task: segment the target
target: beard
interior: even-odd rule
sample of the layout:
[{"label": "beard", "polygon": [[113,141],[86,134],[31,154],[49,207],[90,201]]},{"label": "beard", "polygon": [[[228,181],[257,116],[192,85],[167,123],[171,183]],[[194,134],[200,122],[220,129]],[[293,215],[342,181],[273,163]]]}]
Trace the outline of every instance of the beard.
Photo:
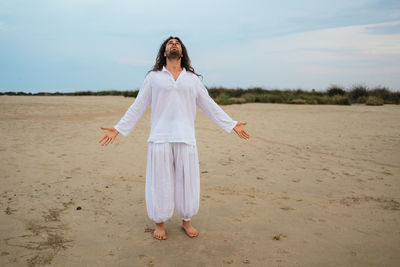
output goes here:
[{"label": "beard", "polygon": [[171,60],[177,60],[181,58],[182,56],[182,52],[176,49],[174,49],[167,52],[167,58]]}]

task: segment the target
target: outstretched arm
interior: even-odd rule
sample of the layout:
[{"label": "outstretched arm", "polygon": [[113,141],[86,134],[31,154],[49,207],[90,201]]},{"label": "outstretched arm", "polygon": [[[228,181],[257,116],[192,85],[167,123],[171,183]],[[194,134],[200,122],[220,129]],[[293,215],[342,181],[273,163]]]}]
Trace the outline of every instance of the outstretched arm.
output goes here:
[{"label": "outstretched arm", "polygon": [[151,104],[152,95],[151,90],[151,83],[150,79],[151,73],[147,75],[143,84],[139,91],[137,96],[133,104],[129,108],[125,114],[121,119],[114,127],[118,132],[127,137],[132,130],[138,121],[144,113],[149,105]]},{"label": "outstretched arm", "polygon": [[237,133],[239,137],[247,140],[250,136],[242,127],[242,125],[246,125],[246,122],[239,122],[232,120],[232,118],[222,110],[222,109],[209,95],[207,90],[200,80],[197,78],[196,94],[196,103],[210,119],[214,121],[218,126],[228,133],[232,131],[232,129]]},{"label": "outstretched arm", "polygon": [[105,135],[98,141],[99,143],[104,142],[100,145],[106,146],[110,143],[112,144],[116,138],[119,133],[126,136],[131,132],[137,122],[143,114],[148,106],[151,102],[151,94],[150,77],[150,73],[145,79],[144,83],[140,89],[136,98],[133,104],[129,108],[125,114],[117,124],[113,127],[99,127],[103,130],[107,131]]},{"label": "outstretched arm", "polygon": [[207,90],[201,81],[196,77],[196,103],[204,113],[222,129],[229,134],[236,125],[237,125],[237,121],[232,120],[232,118],[227,114],[224,111],[209,95]]}]

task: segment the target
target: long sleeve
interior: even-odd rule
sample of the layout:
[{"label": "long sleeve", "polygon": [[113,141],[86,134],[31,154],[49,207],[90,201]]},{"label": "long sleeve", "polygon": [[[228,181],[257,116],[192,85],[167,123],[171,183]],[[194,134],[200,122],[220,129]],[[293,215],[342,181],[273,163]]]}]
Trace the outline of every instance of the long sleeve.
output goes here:
[{"label": "long sleeve", "polygon": [[232,118],[224,112],[220,106],[210,97],[207,90],[201,81],[197,77],[196,92],[196,103],[208,117],[212,120],[222,129],[227,133],[231,132],[236,125],[237,121],[232,120]]},{"label": "long sleeve", "polygon": [[142,116],[151,102],[152,97],[150,79],[151,73],[146,76],[146,77],[133,104],[131,105],[125,114],[121,119],[114,127],[115,129],[123,135],[126,136],[131,132],[138,121]]}]

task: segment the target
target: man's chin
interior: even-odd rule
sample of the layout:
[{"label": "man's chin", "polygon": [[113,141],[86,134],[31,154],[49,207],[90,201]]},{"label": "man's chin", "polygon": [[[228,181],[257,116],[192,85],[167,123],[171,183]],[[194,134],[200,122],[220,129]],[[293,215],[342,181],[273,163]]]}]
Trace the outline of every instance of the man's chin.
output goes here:
[{"label": "man's chin", "polygon": [[177,60],[181,58],[181,54],[177,51],[178,52],[173,52],[169,53],[169,55],[167,57],[168,59],[173,60]]}]

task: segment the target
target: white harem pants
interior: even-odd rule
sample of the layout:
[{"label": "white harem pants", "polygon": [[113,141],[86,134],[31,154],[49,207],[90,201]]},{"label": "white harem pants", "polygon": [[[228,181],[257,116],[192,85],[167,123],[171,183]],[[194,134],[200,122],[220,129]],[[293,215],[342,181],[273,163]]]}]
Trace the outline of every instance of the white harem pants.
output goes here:
[{"label": "white harem pants", "polygon": [[148,142],[148,148],[146,178],[146,187],[145,192],[147,213],[150,219],[157,223],[163,222],[171,218],[173,214],[175,204],[177,212],[183,220],[188,221],[198,213],[200,197],[200,179],[197,146],[184,143],[158,143]]}]

